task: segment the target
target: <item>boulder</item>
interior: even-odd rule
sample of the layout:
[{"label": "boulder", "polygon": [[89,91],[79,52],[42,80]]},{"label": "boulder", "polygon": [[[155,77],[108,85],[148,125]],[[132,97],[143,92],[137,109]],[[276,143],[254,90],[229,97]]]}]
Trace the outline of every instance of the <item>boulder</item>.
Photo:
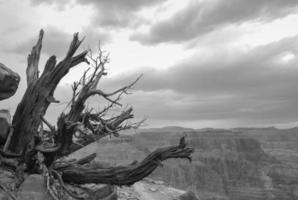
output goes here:
[{"label": "boulder", "polygon": [[9,200],[12,198],[8,197],[10,196],[5,193],[0,193],[0,200]]},{"label": "boulder", "polygon": [[195,194],[195,193],[191,191],[187,191],[187,192],[179,196],[179,200],[199,200]]},{"label": "boulder", "polygon": [[94,199],[103,200],[117,200],[117,189],[115,186],[103,184],[85,184],[80,186],[83,188],[84,188],[88,189],[92,194],[92,196]]},{"label": "boulder", "polygon": [[50,200],[52,199],[49,194],[47,190],[47,189],[44,177],[41,175],[36,174],[32,174],[27,177],[21,186],[18,192],[17,197],[18,200]]},{"label": "boulder", "polygon": [[3,110],[5,109],[1,110],[0,111],[0,144],[4,144],[5,142],[10,129],[10,118],[11,118],[10,114],[8,110]]},{"label": "boulder", "polygon": [[6,99],[14,95],[18,87],[20,79],[20,76],[4,65],[5,64],[0,63],[0,100]]}]

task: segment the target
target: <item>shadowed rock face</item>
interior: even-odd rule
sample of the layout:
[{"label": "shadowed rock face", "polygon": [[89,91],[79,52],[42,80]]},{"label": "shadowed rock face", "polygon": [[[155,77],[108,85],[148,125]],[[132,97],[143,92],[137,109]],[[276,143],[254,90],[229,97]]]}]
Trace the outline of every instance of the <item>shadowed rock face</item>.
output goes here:
[{"label": "shadowed rock face", "polygon": [[[291,200],[298,199],[298,157],[288,156],[289,148],[286,152],[286,148],[294,141],[291,150],[297,154],[298,129],[292,130],[276,130],[276,134],[269,130],[262,130],[257,129],[255,135],[253,132],[245,133],[230,130],[212,131],[173,132],[172,130],[162,132],[146,130],[131,137],[131,141],[117,138],[118,142],[113,140],[100,142],[100,145],[95,145],[94,149],[98,154],[98,160],[103,161],[127,164],[135,160],[139,160],[158,146],[167,146],[175,143],[181,135],[188,135],[187,140],[191,146],[195,147],[195,151],[192,156],[193,160],[191,164],[182,160],[169,160],[163,163],[163,167],[158,168],[150,177],[156,180],[163,180],[165,184],[184,190],[194,191],[199,196],[201,200]],[[277,148],[272,149],[272,144],[274,147],[278,144]],[[281,145],[285,142],[284,146]]]},{"label": "shadowed rock face", "polygon": [[20,79],[20,76],[16,73],[11,70],[3,64],[1,62],[0,65],[0,100],[6,99],[14,95],[18,87]]},{"label": "shadowed rock face", "polygon": [[0,112],[0,128],[1,126],[0,131],[0,144],[4,144],[5,142],[10,129],[10,119],[11,117],[9,111],[4,109],[1,109]]},{"label": "shadowed rock face", "polygon": [[[297,129],[293,130],[257,130],[253,131],[237,132],[226,130],[220,132],[202,131],[183,133],[188,135],[188,140],[191,145],[195,147],[195,151],[192,164],[176,161],[170,161],[164,162],[164,167],[157,170],[150,176],[156,179],[160,178],[165,182],[177,188],[184,189],[191,187],[192,191],[196,191],[202,200],[293,200],[298,199],[298,156],[293,156],[298,153],[297,143],[298,133]],[[179,134],[159,132],[159,133],[148,132],[137,135],[136,140],[144,148],[150,149],[156,143],[171,143],[179,137]],[[289,147],[293,142],[293,146]]]}]

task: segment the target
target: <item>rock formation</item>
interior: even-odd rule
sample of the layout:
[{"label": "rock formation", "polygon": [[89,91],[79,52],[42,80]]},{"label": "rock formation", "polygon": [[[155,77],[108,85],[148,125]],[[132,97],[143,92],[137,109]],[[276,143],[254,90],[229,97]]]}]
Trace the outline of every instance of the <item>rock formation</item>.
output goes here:
[{"label": "rock formation", "polygon": [[9,110],[1,109],[0,112],[0,128],[1,126],[0,131],[0,144],[4,144],[4,143],[6,140],[8,134],[10,130],[10,124],[11,118]]},{"label": "rock formation", "polygon": [[[188,190],[196,192],[202,200],[294,200],[298,199],[298,151],[297,143],[298,139],[298,129],[280,130],[263,129],[247,130],[188,130],[184,130],[180,129],[177,131],[165,129],[161,130],[140,130],[140,133],[133,135],[101,142],[96,146],[90,146],[89,148],[103,153],[98,155],[98,160],[102,160],[113,163],[128,163],[138,159],[154,149],[155,145],[162,146],[169,145],[182,135],[186,135],[191,144],[196,150],[193,155],[193,163],[166,161],[149,177],[156,180],[161,180],[167,185],[184,190]],[[124,152],[130,152],[129,157]]]},{"label": "rock formation", "polygon": [[5,64],[0,63],[0,100],[6,99],[10,97],[15,94],[16,90],[17,90],[20,79],[20,76],[4,65]]},{"label": "rock formation", "polygon": [[145,178],[144,180],[134,184],[133,186],[129,187],[122,187],[118,189],[118,200],[172,200],[199,200],[199,199],[195,193],[191,191],[186,191],[174,188],[167,185],[162,181],[157,181],[149,178]]}]

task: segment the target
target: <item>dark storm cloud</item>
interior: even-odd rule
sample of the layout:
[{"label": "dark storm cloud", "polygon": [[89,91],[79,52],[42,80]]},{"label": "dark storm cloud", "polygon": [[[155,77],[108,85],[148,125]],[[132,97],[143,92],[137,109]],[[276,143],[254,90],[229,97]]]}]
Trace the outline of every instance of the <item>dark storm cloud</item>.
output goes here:
[{"label": "dark storm cloud", "polygon": [[137,23],[139,19],[135,16],[135,12],[145,7],[151,6],[164,1],[165,0],[137,0],[139,1],[131,0],[104,0],[100,1],[94,0],[77,0],[78,3],[83,4],[88,4],[94,6],[98,12],[96,13],[97,17],[95,18],[94,23],[96,25],[102,26],[117,27],[121,27],[130,25],[134,23]]},{"label": "dark storm cloud", "polygon": [[136,106],[136,112],[145,113],[156,119],[189,120],[216,120],[225,119],[242,120],[254,122],[269,123],[280,123],[298,120],[298,66],[298,58],[294,58],[287,62],[282,62],[282,57],[288,53],[292,53],[298,56],[298,36],[297,36],[259,47],[247,52],[232,52],[230,56],[223,53],[212,58],[202,64],[200,58],[196,57],[186,62],[178,64],[166,70],[162,71],[148,68],[147,70],[134,73],[126,76],[122,75],[104,83],[102,88],[113,88],[134,79],[140,73],[144,72],[144,77],[136,87],[136,95],[129,96],[127,101]]},{"label": "dark storm cloud", "polygon": [[58,5],[62,7],[69,4],[73,2],[83,5],[91,5],[95,10],[95,16],[93,19],[93,25],[99,27],[103,26],[116,28],[117,27],[122,27],[135,24],[133,23],[138,23],[139,18],[135,16],[136,12],[145,7],[151,6],[161,2],[166,1],[164,0],[124,0],[73,0],[75,1],[67,0],[62,1],[58,0],[49,0],[51,1],[43,0],[40,1],[36,0],[31,0],[32,3],[37,4],[46,3],[51,4]]},{"label": "dark storm cloud", "polygon": [[190,40],[221,28],[227,25],[234,24],[241,24],[245,22],[253,20],[262,21],[271,21],[287,15],[297,10],[298,0],[228,0],[230,1],[221,0],[205,1],[203,2],[194,0],[190,2],[188,6],[179,11],[170,18],[163,21],[158,22],[151,27],[148,33],[136,33],[131,36],[131,39],[139,41],[145,44],[153,44],[165,42],[181,42]]},{"label": "dark storm cloud", "polygon": [[[48,55],[48,56],[52,55],[56,55],[58,58],[62,58],[66,53],[72,39],[73,35],[64,32],[53,27],[47,27],[44,29],[45,33],[43,41],[42,53]],[[81,38],[86,37],[83,43],[81,48],[87,49],[88,48],[94,48],[98,45],[98,41],[101,41],[101,44],[106,42],[109,40],[109,36],[106,34],[96,30],[95,28],[86,27],[83,31],[79,33]],[[38,33],[37,33],[25,42],[17,45],[8,51],[22,55],[26,55],[30,52],[32,47],[36,43]]]}]

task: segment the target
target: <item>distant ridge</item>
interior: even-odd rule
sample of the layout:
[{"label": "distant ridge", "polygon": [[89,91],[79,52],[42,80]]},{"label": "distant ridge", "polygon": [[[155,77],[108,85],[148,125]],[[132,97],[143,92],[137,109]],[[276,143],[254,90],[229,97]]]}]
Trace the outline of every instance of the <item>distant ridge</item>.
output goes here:
[{"label": "distant ridge", "polygon": [[184,127],[178,126],[166,126],[164,127],[150,128],[146,128],[138,129],[136,132],[142,133],[147,132],[159,132],[163,133],[168,132],[178,132],[182,133],[185,132],[233,132],[252,131],[268,131],[273,130],[271,131],[284,130],[293,130],[298,129],[298,127],[286,128],[277,128],[273,126],[263,127],[246,127],[226,128],[209,128],[211,127],[197,129]]},{"label": "distant ridge", "polygon": [[195,131],[195,129],[182,127],[178,126],[164,126],[166,127],[154,128],[149,128],[143,129],[139,129],[139,132],[150,132],[148,131],[153,132],[184,132]]},{"label": "distant ridge", "polygon": [[244,130],[279,130],[277,128],[273,126],[268,126],[270,127],[241,127],[233,128],[230,130],[235,130],[239,131]]}]

